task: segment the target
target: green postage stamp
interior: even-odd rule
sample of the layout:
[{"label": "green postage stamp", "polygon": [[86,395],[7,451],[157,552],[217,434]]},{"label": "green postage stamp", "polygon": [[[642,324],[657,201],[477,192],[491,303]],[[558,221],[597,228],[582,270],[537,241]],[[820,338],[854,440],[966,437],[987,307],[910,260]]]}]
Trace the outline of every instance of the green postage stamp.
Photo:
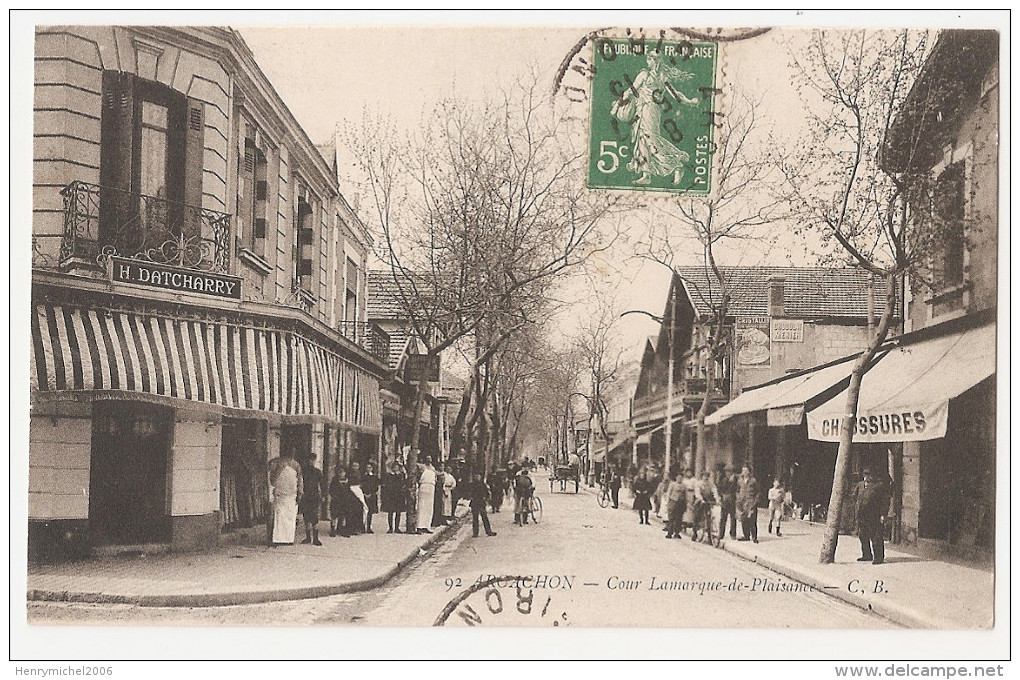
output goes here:
[{"label": "green postage stamp", "polygon": [[718,43],[697,41],[673,42],[626,38],[599,38],[595,43],[591,85],[589,141],[588,186],[594,189],[635,190],[706,196],[711,192],[712,164],[716,112]]}]

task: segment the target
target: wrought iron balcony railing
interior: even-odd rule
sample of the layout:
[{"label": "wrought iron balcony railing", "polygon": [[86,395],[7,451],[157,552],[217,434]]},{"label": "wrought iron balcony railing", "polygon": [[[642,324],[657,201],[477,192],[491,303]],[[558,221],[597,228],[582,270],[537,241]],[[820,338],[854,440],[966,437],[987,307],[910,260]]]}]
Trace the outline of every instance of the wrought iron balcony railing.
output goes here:
[{"label": "wrought iron balcony railing", "polygon": [[64,232],[60,255],[61,263],[78,260],[102,267],[111,256],[139,259],[186,268],[225,273],[229,267],[231,223],[230,215],[160,198],[133,193],[118,189],[76,181],[61,190],[64,204]]},{"label": "wrought iron balcony railing", "polygon": [[388,363],[389,359],[389,348],[390,340],[388,334],[375,324],[366,322],[351,322],[345,321],[340,323],[339,330],[343,336],[362,347],[378,358]]}]

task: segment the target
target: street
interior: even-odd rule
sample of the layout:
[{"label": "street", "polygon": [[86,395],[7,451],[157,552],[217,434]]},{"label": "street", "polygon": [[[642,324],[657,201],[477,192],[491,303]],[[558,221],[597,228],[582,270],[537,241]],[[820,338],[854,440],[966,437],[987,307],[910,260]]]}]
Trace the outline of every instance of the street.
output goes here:
[{"label": "street", "polygon": [[[372,591],[312,599],[243,606],[192,608],[159,608],[101,604],[29,602],[28,621],[38,624],[108,623],[113,624],[293,626],[302,625],[430,626],[442,618],[445,625],[527,626],[603,626],[759,628],[893,628],[892,622],[843,603],[706,544],[693,544],[686,534],[682,540],[666,540],[657,519],[647,526],[639,524],[624,490],[620,509],[599,508],[591,491],[550,493],[547,478],[538,474],[536,488],[545,508],[540,525],[515,526],[510,502],[490,518],[499,536],[472,538],[469,515],[454,532],[388,583]],[[486,586],[491,577],[512,577]],[[765,533],[761,540],[778,540]]]}]

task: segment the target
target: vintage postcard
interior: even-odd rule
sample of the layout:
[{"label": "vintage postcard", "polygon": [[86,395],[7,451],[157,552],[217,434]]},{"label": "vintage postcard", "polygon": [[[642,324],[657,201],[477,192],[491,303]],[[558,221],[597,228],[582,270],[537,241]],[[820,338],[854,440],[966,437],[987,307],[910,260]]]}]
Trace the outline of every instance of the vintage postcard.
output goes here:
[{"label": "vintage postcard", "polygon": [[[1009,332],[999,321],[1000,225],[1009,223],[999,195],[1008,173],[1008,76],[999,80],[1009,24],[1001,13],[893,14],[866,25],[854,13],[623,13],[511,15],[220,14],[19,16],[12,76],[32,146],[12,159],[18,253],[12,311],[12,426],[13,544],[26,558],[12,565],[12,612],[25,658],[166,658],[163,630],[181,658],[389,658],[441,648],[445,657],[757,659],[1008,659],[1009,470],[999,368]],[[470,655],[436,628],[499,629]],[[415,628],[425,647],[387,651],[388,628]],[[141,641],[125,651],[113,631]]]}]

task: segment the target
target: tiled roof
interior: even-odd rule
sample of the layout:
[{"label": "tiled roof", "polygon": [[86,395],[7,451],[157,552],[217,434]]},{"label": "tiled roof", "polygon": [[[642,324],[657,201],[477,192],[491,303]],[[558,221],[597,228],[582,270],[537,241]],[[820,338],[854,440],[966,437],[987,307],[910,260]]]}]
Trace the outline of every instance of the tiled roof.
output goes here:
[{"label": "tiled roof", "polygon": [[389,348],[389,366],[391,370],[398,370],[400,361],[403,356],[410,337],[410,335],[403,329],[392,329],[387,331],[390,339]]},{"label": "tiled roof", "polygon": [[[867,319],[871,274],[857,268],[796,267],[721,267],[731,295],[728,316],[766,316],[769,312],[769,276],[785,276],[784,312],[786,316],[797,318],[846,318]],[[677,272],[683,279],[699,315],[712,314],[712,307],[720,302],[719,283],[705,267],[677,267]],[[885,297],[885,284],[883,279],[875,278],[875,317],[880,317]],[[901,300],[897,300],[896,312],[899,317]]]},{"label": "tiled roof", "polygon": [[379,270],[368,270],[367,275],[367,317],[369,321],[380,320],[406,320],[406,315],[402,310],[398,286],[391,272]]}]

